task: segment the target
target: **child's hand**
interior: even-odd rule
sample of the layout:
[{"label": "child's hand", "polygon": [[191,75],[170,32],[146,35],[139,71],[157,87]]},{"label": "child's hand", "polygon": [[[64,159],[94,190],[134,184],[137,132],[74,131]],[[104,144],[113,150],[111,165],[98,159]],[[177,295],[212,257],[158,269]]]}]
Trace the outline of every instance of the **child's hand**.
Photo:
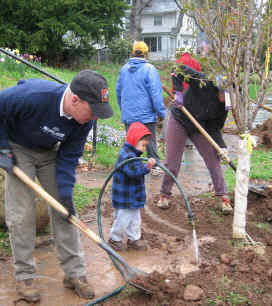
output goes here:
[{"label": "child's hand", "polygon": [[149,158],[147,164],[147,168],[150,169],[152,168],[150,167],[152,167],[156,164],[156,160],[153,158]]}]

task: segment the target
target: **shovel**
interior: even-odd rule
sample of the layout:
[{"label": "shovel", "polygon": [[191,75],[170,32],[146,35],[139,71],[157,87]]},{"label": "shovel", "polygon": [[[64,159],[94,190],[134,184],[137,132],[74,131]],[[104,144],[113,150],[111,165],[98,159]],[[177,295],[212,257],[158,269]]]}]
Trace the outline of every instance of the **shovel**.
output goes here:
[{"label": "shovel", "polygon": [[[130,267],[119,254],[118,254],[108,245],[95,233],[88,228],[81,220],[74,216],[69,217],[70,222],[78,228],[84,233],[94,242],[105,251],[119,262],[123,268],[120,272],[124,280],[132,286],[143,291],[148,294],[153,293],[147,289],[136,283],[137,277],[145,277],[149,274],[134,267]],[[36,183],[19,168],[17,166],[13,166],[13,171],[16,176],[40,196],[51,206],[65,216],[68,216],[68,212],[64,206],[62,205],[49,194],[39,185]]]},{"label": "shovel", "polygon": [[[183,113],[185,113],[199,131],[217,151],[219,155],[223,157],[234,171],[236,172],[236,167],[232,162],[230,159],[218,145],[206,131],[183,105],[180,108]],[[259,195],[264,196],[265,189],[265,185],[257,185],[249,184],[249,191]],[[164,86],[162,86],[163,90],[169,95],[172,100],[174,100],[174,95]]]}]

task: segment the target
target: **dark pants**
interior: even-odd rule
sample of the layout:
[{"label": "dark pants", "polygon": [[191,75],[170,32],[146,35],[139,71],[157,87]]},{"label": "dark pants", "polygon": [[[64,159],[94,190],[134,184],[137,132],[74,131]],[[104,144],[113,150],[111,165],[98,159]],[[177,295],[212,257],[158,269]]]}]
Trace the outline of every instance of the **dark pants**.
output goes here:
[{"label": "dark pants", "polygon": [[[158,155],[157,150],[156,135],[157,123],[143,123],[149,130],[152,134],[152,137],[150,142],[147,146],[147,152],[148,158],[152,157],[156,159],[156,160],[160,160],[160,159]],[[127,132],[130,125],[129,125],[125,123],[126,132]]]},{"label": "dark pants", "polygon": [[[186,140],[188,136],[185,129],[174,119],[172,114],[170,113],[167,126],[166,133],[166,161],[165,165],[177,178],[180,168],[183,154],[185,146]],[[189,137],[204,160],[207,167],[210,173],[214,187],[215,191],[215,195],[223,195],[227,193],[226,185],[224,180],[223,173],[218,156],[216,151],[201,133],[196,133]],[[168,196],[171,195],[171,190],[174,182],[169,175],[165,174],[163,180],[161,188],[161,193]]]}]

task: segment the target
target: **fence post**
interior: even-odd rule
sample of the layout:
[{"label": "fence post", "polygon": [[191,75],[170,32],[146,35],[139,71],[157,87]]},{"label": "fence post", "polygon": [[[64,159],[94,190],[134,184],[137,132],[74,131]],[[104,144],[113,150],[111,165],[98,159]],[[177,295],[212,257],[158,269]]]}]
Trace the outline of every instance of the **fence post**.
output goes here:
[{"label": "fence post", "polygon": [[97,64],[100,64],[100,51],[98,48],[97,53]]}]

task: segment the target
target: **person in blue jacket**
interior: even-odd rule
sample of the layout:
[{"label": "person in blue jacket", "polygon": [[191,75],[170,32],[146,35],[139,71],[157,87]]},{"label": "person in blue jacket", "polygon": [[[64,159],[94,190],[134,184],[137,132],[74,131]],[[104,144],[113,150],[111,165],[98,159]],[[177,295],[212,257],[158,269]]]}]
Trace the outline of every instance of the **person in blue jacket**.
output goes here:
[{"label": "person in blue jacket", "polygon": [[[147,246],[146,242],[141,237],[141,218],[140,209],[144,207],[146,199],[146,193],[145,189],[144,176],[150,172],[151,167],[156,164],[156,160],[153,158],[149,158],[148,162],[144,165],[141,160],[135,160],[127,163],[115,172],[113,176],[112,193],[112,205],[114,209],[114,222],[111,229],[109,243],[111,247],[117,251],[121,251],[127,248],[136,250],[145,250]],[[121,150],[116,163],[115,168],[123,161],[131,158],[138,157],[145,151],[152,137],[151,132],[141,122],[135,122],[130,125],[127,134],[126,141]],[[124,238],[128,238],[127,243],[127,247],[123,242]]]},{"label": "person in blue jacket", "polygon": [[77,74],[69,85],[63,85],[46,80],[34,79],[20,80],[17,85],[0,91],[0,167],[7,170],[5,196],[5,202],[6,222],[9,232],[13,258],[17,292],[19,296],[30,302],[40,301],[40,293],[36,279],[36,268],[32,253],[35,245],[36,226],[34,196],[32,191],[14,175],[13,168],[15,164],[33,179],[37,177],[43,188],[63,205],[69,213],[68,219],[49,206],[49,214],[61,265],[64,271],[64,286],[75,290],[80,297],[89,299],[94,297],[94,290],[88,283],[86,277],[86,269],[83,257],[78,230],[69,222],[69,218],[76,213],[73,201],[73,189],[75,181],[75,172],[80,156],[82,155],[86,138],[92,128],[93,120],[112,117],[113,112],[108,100],[108,87],[106,79],[96,72],[89,70],[83,70]]},{"label": "person in blue jacket", "polygon": [[[156,136],[157,120],[164,120],[166,113],[166,109],[163,101],[162,88],[159,74],[156,68],[147,61],[148,47],[142,40],[134,43],[132,52],[133,56],[121,69],[117,80],[116,89],[117,98],[121,113],[121,118],[127,130],[131,123],[136,122],[141,122],[151,131],[152,135],[151,141],[147,147],[147,151],[148,157],[152,157],[158,160],[160,159],[157,152]],[[152,174],[160,174],[160,167],[152,168]]]}]

